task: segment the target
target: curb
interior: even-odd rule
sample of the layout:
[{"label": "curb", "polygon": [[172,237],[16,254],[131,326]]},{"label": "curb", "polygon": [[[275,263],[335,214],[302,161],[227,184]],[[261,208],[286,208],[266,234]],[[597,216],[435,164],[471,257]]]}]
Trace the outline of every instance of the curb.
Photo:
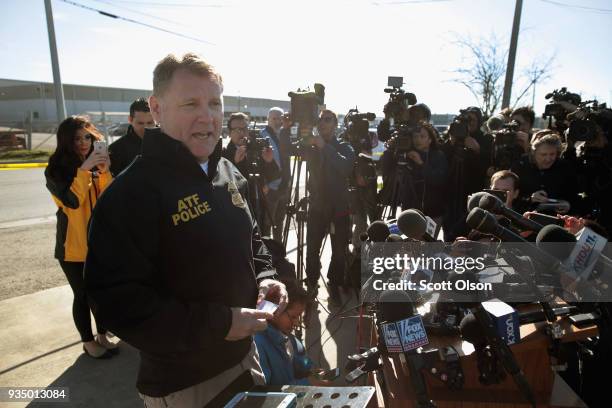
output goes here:
[{"label": "curb", "polygon": [[36,168],[47,167],[48,163],[44,162],[46,163],[0,163],[0,170],[22,169],[29,168]]}]

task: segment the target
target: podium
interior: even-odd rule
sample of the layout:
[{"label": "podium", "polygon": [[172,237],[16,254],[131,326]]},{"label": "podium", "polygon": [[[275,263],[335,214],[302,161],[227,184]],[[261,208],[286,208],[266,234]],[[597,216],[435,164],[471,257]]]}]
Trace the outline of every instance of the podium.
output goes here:
[{"label": "podium", "polygon": [[[483,385],[478,380],[479,374],[474,347],[457,336],[429,336],[430,343],[423,347],[423,351],[452,346],[457,350],[464,377],[463,387],[457,391],[450,388],[426,369],[421,370],[426,384],[429,398],[434,401],[439,408],[511,408],[532,407],[522,394],[509,374],[499,384]],[[545,332],[545,323],[521,325],[521,342],[510,347],[535,396],[537,407],[582,407],[586,406],[552,369],[552,362],[548,350],[552,345],[551,339]],[[390,354],[382,357],[383,363],[382,371],[384,378],[383,382],[376,374],[370,375],[370,382],[377,388],[378,406],[407,408],[416,407],[415,395],[412,389],[409,371],[400,359],[399,354]],[[596,325],[578,329],[566,318],[561,318],[556,321],[565,332],[558,341],[564,343],[582,340],[598,334]]]}]

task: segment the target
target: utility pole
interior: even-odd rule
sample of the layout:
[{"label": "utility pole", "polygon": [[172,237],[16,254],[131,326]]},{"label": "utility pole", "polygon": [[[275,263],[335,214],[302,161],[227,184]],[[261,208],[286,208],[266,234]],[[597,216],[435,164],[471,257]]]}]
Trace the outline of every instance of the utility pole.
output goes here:
[{"label": "utility pole", "polygon": [[50,49],[55,92],[56,106],[58,125],[66,118],[66,113],[63,89],[60,74],[59,65],[53,20],[51,0],[44,0],[48,32]]},{"label": "utility pole", "polygon": [[502,109],[510,106],[511,92],[512,88],[515,60],[520,26],[520,22],[522,7],[522,0],[516,0],[516,4],[513,24],[506,72],[502,103]]}]

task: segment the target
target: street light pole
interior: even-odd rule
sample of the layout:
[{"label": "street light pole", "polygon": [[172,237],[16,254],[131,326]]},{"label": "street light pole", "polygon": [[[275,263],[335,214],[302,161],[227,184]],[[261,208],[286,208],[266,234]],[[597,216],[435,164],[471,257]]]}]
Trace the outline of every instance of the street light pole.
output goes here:
[{"label": "street light pole", "polygon": [[51,58],[55,93],[57,118],[58,120],[58,124],[66,118],[66,113],[63,89],[60,74],[58,57],[56,43],[53,18],[52,11],[51,0],[44,0],[48,32]]},{"label": "street light pole", "polygon": [[522,0],[516,0],[516,4],[509,51],[507,65],[503,95],[502,102],[502,109],[509,107],[510,103],[514,69],[520,23],[522,7]]}]

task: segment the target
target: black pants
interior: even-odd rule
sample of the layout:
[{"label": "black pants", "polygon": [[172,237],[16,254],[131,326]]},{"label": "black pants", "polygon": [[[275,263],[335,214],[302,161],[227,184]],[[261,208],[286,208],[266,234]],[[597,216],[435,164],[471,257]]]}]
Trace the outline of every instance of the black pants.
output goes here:
[{"label": "black pants", "polygon": [[368,226],[368,217],[370,223],[371,223],[379,218],[377,196],[377,188],[376,183],[372,185],[363,187],[355,187],[351,192],[351,205],[352,221],[354,225],[354,230],[352,236],[352,243],[354,248],[359,248],[361,244],[360,235],[366,231]]},{"label": "black pants", "polygon": [[348,246],[350,238],[350,217],[347,211],[339,214],[331,210],[321,210],[309,209],[307,223],[307,234],[306,238],[307,244],[306,269],[307,280],[311,284],[316,284],[319,278],[321,269],[320,256],[321,245],[329,227],[332,251],[332,255],[327,275],[328,280],[331,285],[345,285],[345,272],[347,260]]},{"label": "black pants", "polygon": [[270,189],[265,198],[268,213],[268,217],[263,217],[263,224],[261,227],[261,236],[270,236],[279,242],[282,242],[283,223],[286,213],[286,207],[289,197],[289,192],[287,189],[275,190]]},{"label": "black pants", "polygon": [[[73,318],[76,327],[80,335],[82,342],[94,341],[94,337],[91,328],[90,308],[89,307],[85,290],[83,273],[84,263],[80,262],[70,262],[59,260],[60,265],[70,285],[74,295],[72,310]],[[97,333],[102,334],[106,333],[106,329],[99,325],[96,320]]]}]

